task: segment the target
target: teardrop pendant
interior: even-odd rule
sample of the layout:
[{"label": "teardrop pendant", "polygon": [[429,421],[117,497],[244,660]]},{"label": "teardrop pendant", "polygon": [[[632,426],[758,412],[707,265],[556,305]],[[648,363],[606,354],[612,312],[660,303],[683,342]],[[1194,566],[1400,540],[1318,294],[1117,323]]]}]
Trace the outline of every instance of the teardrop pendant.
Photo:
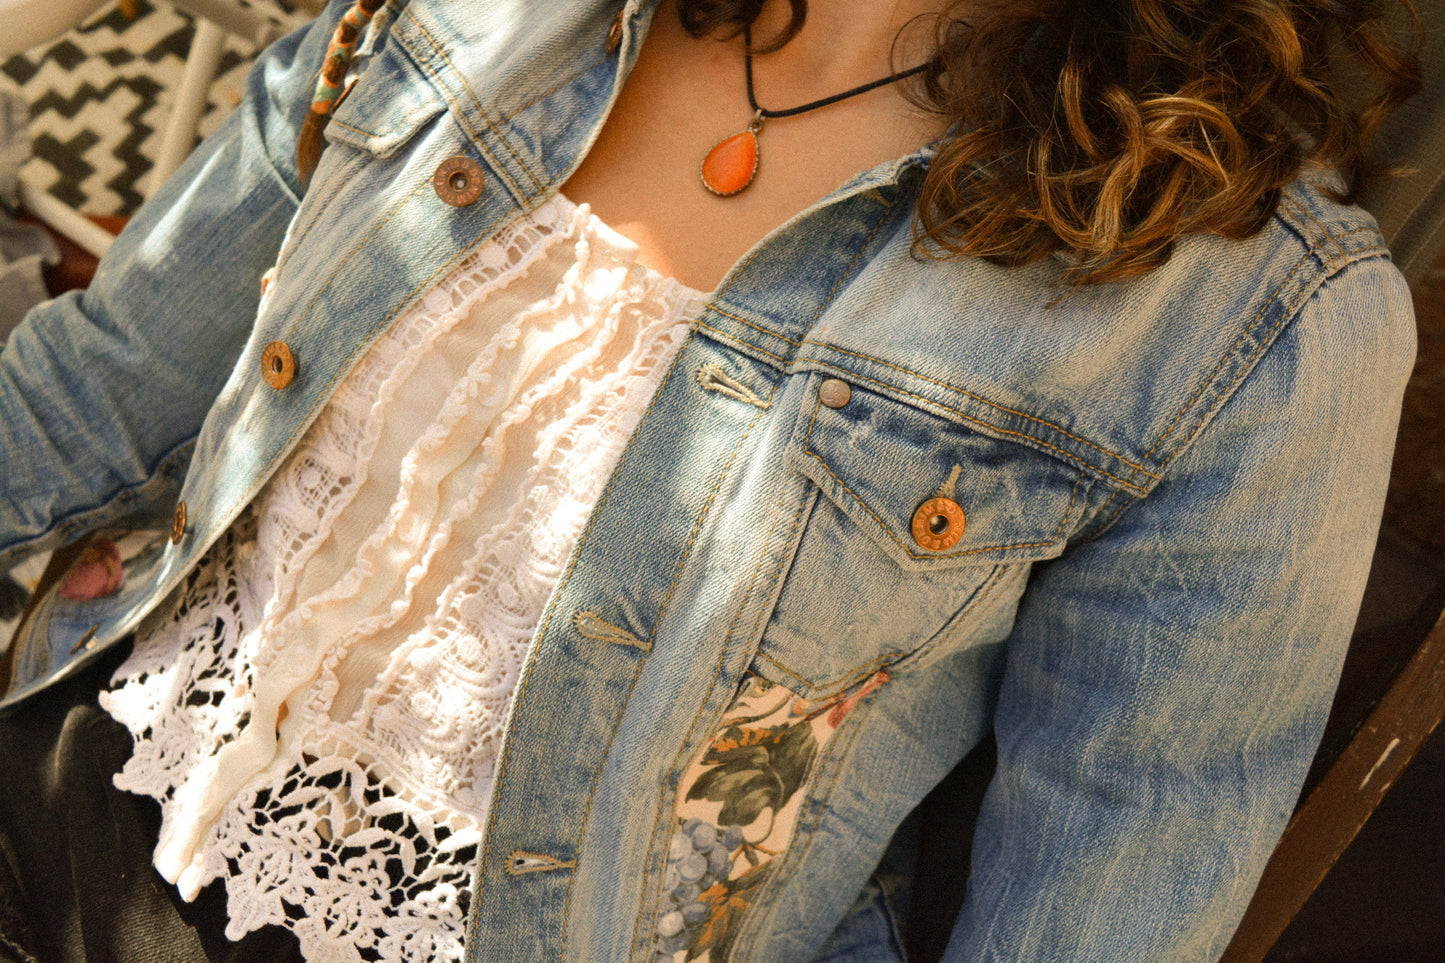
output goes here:
[{"label": "teardrop pendant", "polygon": [[728,137],[716,144],[707,154],[701,166],[701,181],[712,194],[724,197],[738,194],[750,185],[756,173],[759,160],[759,153],[756,133],[760,126],[756,122],[742,132]]}]

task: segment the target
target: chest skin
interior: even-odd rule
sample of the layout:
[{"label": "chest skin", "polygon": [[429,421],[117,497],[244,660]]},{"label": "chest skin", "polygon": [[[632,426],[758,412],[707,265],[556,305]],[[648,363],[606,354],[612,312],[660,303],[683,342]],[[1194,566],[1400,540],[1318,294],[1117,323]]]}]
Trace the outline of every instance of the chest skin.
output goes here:
[{"label": "chest skin", "polygon": [[[766,120],[758,137],[760,156],[756,177],[744,191],[728,197],[715,196],[702,185],[698,169],[711,146],[745,128],[752,117],[746,90],[742,39],[693,38],[685,33],[671,0],[658,8],[634,65],[592,147],[561,189],[574,201],[588,203],[603,220],[639,244],[641,261],[700,290],[713,290],[726,273],[758,240],[859,173],[915,150],[944,133],[945,123],[908,102],[901,82],[795,116]],[[860,14],[857,5],[826,0],[809,4],[809,16],[800,33],[781,50],[754,56],[755,88],[760,105],[781,110],[821,99],[894,72],[905,57],[921,62],[927,56],[925,19],[905,25],[939,6],[934,0],[882,3]],[[786,6],[768,5],[752,36],[760,42],[776,33]]]}]

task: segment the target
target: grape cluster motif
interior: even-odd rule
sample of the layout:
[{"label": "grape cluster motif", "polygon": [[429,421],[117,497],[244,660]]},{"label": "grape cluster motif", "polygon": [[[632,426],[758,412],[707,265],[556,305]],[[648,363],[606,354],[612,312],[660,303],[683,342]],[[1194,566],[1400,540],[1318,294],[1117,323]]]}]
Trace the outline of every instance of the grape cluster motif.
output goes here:
[{"label": "grape cluster motif", "polygon": [[707,920],[710,914],[709,907],[700,897],[713,886],[728,879],[732,872],[734,863],[733,854],[744,843],[742,826],[730,825],[721,830],[697,817],[685,821],[671,839],[664,879],[667,910],[658,922],[654,963],[672,961],[677,953],[695,944],[697,931]]}]

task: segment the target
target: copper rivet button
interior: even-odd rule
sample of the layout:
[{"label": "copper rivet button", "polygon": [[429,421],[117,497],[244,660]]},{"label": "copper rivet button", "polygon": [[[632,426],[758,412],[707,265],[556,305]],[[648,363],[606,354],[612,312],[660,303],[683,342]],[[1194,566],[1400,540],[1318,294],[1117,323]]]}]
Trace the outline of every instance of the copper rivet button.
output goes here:
[{"label": "copper rivet button", "polygon": [[851,387],[847,382],[834,378],[830,378],[823,381],[819,389],[819,398],[822,404],[833,409],[839,409],[847,405],[851,399]]},{"label": "copper rivet button", "polygon": [[268,385],[274,389],[279,390],[286,388],[294,379],[296,372],[296,358],[289,345],[281,341],[272,341],[264,348],[261,361],[263,377]]},{"label": "copper rivet button", "polygon": [[433,186],[438,196],[449,205],[460,207],[471,204],[481,195],[483,187],[483,172],[479,164],[465,155],[455,155],[445,159],[438,165],[433,178]]},{"label": "copper rivet button", "polygon": [[623,11],[619,11],[613,20],[608,32],[606,46],[607,54],[615,53],[620,47],[623,36],[623,23],[624,15]]},{"label": "copper rivet button", "polygon": [[947,498],[937,497],[926,501],[918,507],[912,519],[911,530],[914,540],[923,547],[933,551],[943,551],[955,545],[963,535],[966,524],[965,514],[957,502]]},{"label": "copper rivet button", "polygon": [[187,522],[187,507],[185,501],[179,501],[176,506],[173,516],[170,537],[171,542],[177,544],[181,541],[186,532]]}]

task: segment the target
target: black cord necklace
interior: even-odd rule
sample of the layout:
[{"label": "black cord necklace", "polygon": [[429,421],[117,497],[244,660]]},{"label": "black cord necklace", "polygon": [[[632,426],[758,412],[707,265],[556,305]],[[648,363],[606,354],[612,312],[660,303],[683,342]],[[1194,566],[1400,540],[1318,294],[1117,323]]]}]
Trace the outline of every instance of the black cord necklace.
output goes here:
[{"label": "black cord necklace", "polygon": [[700,171],[702,183],[713,194],[723,197],[736,195],[748,187],[755,177],[759,162],[758,135],[766,119],[791,117],[834,104],[920,73],[928,67],[925,63],[796,107],[780,110],[768,110],[759,105],[755,96],[750,28],[744,28],[745,52],[744,58],[748,101],[753,111],[752,120],[743,131],[725,138],[710,149],[703,160]]}]

